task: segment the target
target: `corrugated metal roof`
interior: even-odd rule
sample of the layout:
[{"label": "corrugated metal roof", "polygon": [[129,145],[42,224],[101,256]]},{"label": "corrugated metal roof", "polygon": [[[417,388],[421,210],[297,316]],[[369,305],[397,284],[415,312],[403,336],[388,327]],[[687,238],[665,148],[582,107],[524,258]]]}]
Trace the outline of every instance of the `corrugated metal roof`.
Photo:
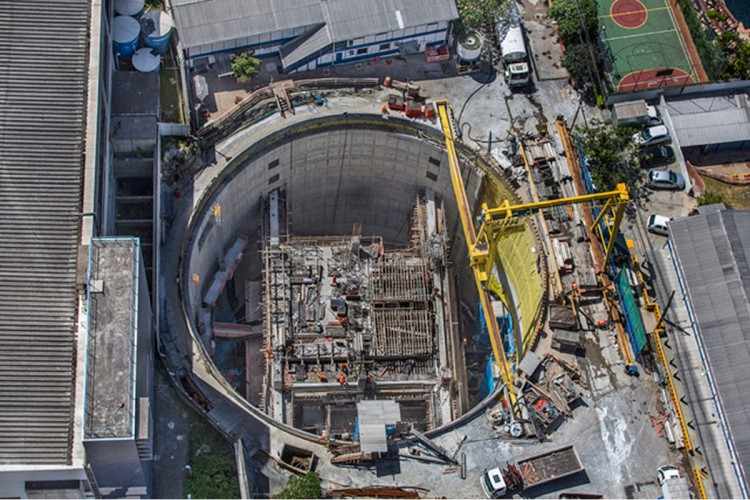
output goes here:
[{"label": "corrugated metal roof", "polygon": [[172,0],[174,17],[182,45],[187,48],[284,30],[312,27],[324,23],[328,24],[333,41],[343,41],[359,37],[431,23],[456,19],[458,15],[455,0]]},{"label": "corrugated metal roof", "polygon": [[314,27],[309,34],[299,37],[292,42],[282,47],[280,52],[282,63],[287,68],[297,63],[306,57],[332,45],[333,42],[327,24]]},{"label": "corrugated metal roof", "polygon": [[0,347],[0,464],[62,464],[70,462],[74,392],[74,345],[77,315],[76,271],[80,221],[88,61],[89,0],[14,0],[0,2],[0,167]]},{"label": "corrugated metal roof", "polygon": [[687,282],[687,291],[696,316],[710,369],[716,384],[722,409],[725,414],[745,477],[750,477],[750,301],[750,211],[723,210],[675,220],[669,226],[675,254]]},{"label": "corrugated metal roof", "polygon": [[746,104],[747,96],[742,94],[735,96],[727,96],[668,101],[667,108],[672,120],[680,147],[688,147],[744,141],[750,141],[750,112]]}]

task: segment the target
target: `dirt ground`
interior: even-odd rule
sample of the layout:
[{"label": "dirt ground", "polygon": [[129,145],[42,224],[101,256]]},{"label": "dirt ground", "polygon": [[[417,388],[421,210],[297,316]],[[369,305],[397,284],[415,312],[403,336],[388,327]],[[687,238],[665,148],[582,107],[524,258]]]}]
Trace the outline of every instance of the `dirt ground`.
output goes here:
[{"label": "dirt ground", "polygon": [[715,193],[721,195],[725,203],[735,209],[746,209],[750,208],[750,185],[745,186],[728,184],[708,177],[703,177],[705,184],[707,193]]}]

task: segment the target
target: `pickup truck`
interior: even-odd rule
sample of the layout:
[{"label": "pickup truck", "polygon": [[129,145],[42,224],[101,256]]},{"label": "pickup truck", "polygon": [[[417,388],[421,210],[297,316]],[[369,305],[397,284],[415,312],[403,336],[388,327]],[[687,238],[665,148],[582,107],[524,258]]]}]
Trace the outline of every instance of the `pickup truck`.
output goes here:
[{"label": "pickup truck", "polygon": [[514,464],[508,463],[504,469],[497,467],[486,470],[481,478],[481,486],[487,498],[494,498],[523,492],[531,488],[543,485],[581,472],[585,469],[573,445],[569,445],[521,460]]}]

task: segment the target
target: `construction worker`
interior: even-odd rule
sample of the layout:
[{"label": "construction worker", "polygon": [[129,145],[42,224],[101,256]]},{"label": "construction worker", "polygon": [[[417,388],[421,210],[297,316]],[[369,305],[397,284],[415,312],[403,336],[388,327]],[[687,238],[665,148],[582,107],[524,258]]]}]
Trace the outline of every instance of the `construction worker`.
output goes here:
[{"label": "construction worker", "polygon": [[338,373],[337,377],[337,381],[338,381],[340,385],[345,386],[347,383],[347,376],[341,369]]}]

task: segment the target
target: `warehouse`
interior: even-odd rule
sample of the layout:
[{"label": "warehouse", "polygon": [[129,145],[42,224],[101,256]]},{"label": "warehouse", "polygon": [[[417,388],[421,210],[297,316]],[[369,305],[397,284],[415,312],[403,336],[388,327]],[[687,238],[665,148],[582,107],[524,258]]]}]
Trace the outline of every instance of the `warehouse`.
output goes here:
[{"label": "warehouse", "polygon": [[200,66],[221,55],[227,56],[240,51],[253,51],[257,57],[275,58],[279,69],[285,72],[305,71],[336,64],[353,62],[376,57],[423,52],[427,46],[446,44],[450,23],[459,16],[453,0],[170,0],[179,35],[179,43],[186,61],[191,66]]},{"label": "warehouse", "polygon": [[[746,372],[750,364],[750,333],[746,326],[750,320],[750,281],[748,277],[748,250],[750,246],[750,211],[726,209],[721,204],[700,207],[699,214],[670,222],[669,252],[675,269],[677,290],[688,315],[688,333],[694,333],[698,347],[695,368],[686,374],[686,379],[697,388],[693,398],[699,402],[693,408],[698,408],[711,400],[717,405],[707,413],[713,420],[714,434],[706,424],[703,431],[715,436],[705,442],[705,453],[716,463],[725,463],[727,481],[719,480],[720,475],[712,472],[723,496],[748,496],[747,480],[750,463],[750,400],[747,395],[750,385]],[[732,484],[735,480],[738,484],[741,495]],[[690,380],[694,377],[699,379],[700,385]],[[717,449],[720,459],[714,458]]]}]

